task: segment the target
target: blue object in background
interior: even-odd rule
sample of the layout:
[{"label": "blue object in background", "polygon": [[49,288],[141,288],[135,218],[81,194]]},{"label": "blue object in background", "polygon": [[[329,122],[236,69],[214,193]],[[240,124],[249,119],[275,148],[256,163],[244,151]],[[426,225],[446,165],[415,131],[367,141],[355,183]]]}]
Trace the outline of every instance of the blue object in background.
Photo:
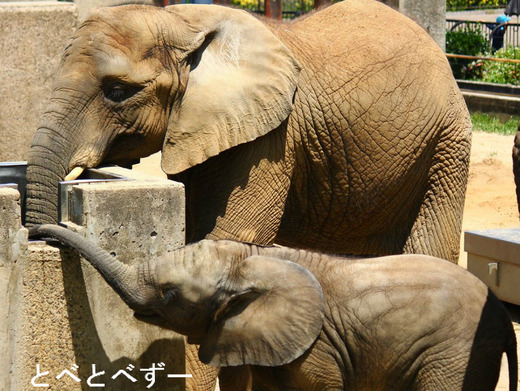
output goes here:
[{"label": "blue object in background", "polygon": [[512,19],[504,14],[501,14],[503,15],[499,15],[496,19],[496,22],[499,24],[506,23],[510,21]]},{"label": "blue object in background", "polygon": [[486,24],[487,27],[492,30],[492,54],[503,47],[504,37],[507,27],[506,23],[507,23],[512,19],[504,14],[501,14],[496,19],[496,24]]}]

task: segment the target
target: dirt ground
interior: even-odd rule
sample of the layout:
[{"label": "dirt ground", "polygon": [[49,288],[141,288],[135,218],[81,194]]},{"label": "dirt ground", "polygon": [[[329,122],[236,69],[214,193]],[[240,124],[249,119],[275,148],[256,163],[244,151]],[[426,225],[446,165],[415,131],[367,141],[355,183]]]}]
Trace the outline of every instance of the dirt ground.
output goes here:
[{"label": "dirt ground", "polygon": [[[491,134],[476,131],[473,135],[469,179],[463,219],[463,231],[469,230],[520,227],[520,221],[516,204],[515,187],[512,169],[512,159],[511,155],[514,137]],[[467,258],[462,246],[461,239],[461,253],[459,264],[465,267]]]},{"label": "dirt ground", "polygon": [[[463,231],[469,230],[520,227],[520,221],[515,196],[515,188],[512,170],[512,163],[511,154],[513,142],[513,136],[505,136],[478,132],[473,134],[472,151],[471,156],[469,180],[463,219]],[[155,155],[141,161],[143,162],[135,168],[156,175],[163,175],[160,169],[160,155]],[[502,363],[502,371],[497,390],[504,391],[509,389],[509,384],[505,356]],[[517,337],[520,341],[520,307],[509,305],[509,309],[513,319]],[[463,235],[461,241],[461,254],[459,264],[466,268],[467,258],[463,248]]]},{"label": "dirt ground", "polygon": [[[520,222],[515,195],[515,186],[512,171],[512,160],[511,156],[513,141],[513,136],[505,136],[478,132],[473,134],[472,149],[470,165],[470,172],[463,219],[463,231],[479,229],[507,228],[520,227]],[[503,391],[509,390],[509,383],[505,356],[502,361],[502,369],[500,379],[496,390]],[[520,341],[520,306],[507,305],[513,319],[517,338]],[[465,267],[467,262],[467,257],[463,250],[463,238],[461,238],[461,253],[459,264]]]}]

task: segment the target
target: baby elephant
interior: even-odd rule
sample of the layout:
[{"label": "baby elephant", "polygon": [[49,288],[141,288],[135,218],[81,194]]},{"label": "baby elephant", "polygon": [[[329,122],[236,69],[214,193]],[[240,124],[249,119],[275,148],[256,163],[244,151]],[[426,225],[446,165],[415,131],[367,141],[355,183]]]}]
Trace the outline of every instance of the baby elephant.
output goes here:
[{"label": "baby elephant", "polygon": [[162,257],[134,267],[127,266],[76,234],[58,226],[44,225],[32,229],[34,235],[55,238],[79,251],[103,276],[140,318],[186,335],[190,343],[200,344],[199,356],[202,362],[221,367],[250,366],[255,387],[281,390],[494,390],[498,379],[502,354],[507,353],[511,390],[517,390],[517,363],[515,334],[507,311],[483,283],[463,269],[446,261],[422,255],[401,255],[367,259],[350,259],[279,247],[266,247],[230,241],[202,241],[179,249]]}]

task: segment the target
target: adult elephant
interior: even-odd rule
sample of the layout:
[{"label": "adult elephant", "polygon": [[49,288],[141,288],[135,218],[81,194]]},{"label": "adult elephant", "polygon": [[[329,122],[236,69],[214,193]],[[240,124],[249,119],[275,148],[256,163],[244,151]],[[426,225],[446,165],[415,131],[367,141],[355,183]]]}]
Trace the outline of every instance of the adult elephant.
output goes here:
[{"label": "adult elephant", "polygon": [[176,5],[162,9],[135,5],[102,9],[83,23],[65,51],[48,108],[33,141],[29,159],[27,217],[29,224],[57,221],[57,181],[75,178],[83,169],[106,163],[124,164],[162,149],[162,169],[172,178],[185,183],[187,195],[187,241],[224,238],[268,244],[273,242],[335,253],[366,254],[424,253],[457,262],[470,146],[471,120],[443,52],[417,24],[377,1],[348,0],[291,23],[264,22],[243,11],[217,6]]}]

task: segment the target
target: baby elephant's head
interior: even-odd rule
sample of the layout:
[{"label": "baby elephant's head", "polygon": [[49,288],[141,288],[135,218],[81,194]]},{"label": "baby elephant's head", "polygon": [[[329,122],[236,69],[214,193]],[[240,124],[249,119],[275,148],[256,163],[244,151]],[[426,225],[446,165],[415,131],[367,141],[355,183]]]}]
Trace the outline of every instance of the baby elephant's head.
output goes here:
[{"label": "baby elephant's head", "polygon": [[139,319],[166,327],[189,337],[188,342],[200,344],[199,355],[202,362],[217,366],[255,365],[278,366],[292,361],[304,353],[318,337],[323,325],[324,300],[320,284],[308,270],[293,262],[262,256],[248,256],[244,254],[245,245],[229,241],[201,241],[140,267],[147,271],[142,274],[146,285],[152,287],[154,294],[147,309],[147,316],[137,315]]},{"label": "baby elephant's head", "polygon": [[124,264],[99,247],[67,229],[52,225],[43,225],[31,229],[31,234],[55,238],[79,251],[100,273],[106,281],[135,312],[138,319],[170,329],[187,336],[189,342],[200,344],[199,355],[202,362],[216,366],[256,365],[265,366],[278,366],[291,362],[303,354],[313,343],[321,332],[324,314],[324,301],[322,289],[315,277],[306,269],[296,263],[276,258],[255,255],[250,256],[249,246],[234,241],[202,241],[179,249],[149,262],[132,266]]}]

